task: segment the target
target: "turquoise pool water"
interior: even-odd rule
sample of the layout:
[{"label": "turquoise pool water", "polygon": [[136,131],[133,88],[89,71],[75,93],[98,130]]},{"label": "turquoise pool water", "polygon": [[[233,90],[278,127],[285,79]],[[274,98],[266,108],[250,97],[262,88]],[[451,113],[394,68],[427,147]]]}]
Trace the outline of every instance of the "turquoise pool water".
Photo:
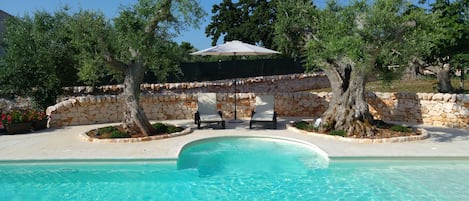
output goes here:
[{"label": "turquoise pool water", "polygon": [[83,161],[40,161],[0,162],[0,200],[426,200],[469,200],[469,160],[431,159],[341,159],[328,161],[307,146],[275,140],[264,140],[257,138],[224,138],[192,143],[181,152],[179,161],[133,160]]}]

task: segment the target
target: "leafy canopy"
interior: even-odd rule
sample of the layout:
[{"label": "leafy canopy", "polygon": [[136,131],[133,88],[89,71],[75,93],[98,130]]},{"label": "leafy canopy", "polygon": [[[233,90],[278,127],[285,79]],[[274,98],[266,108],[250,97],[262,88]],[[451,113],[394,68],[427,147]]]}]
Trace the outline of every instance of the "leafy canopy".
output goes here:
[{"label": "leafy canopy", "polygon": [[[402,0],[392,1],[378,0],[369,5],[367,1],[355,1],[351,4],[347,6],[339,6],[336,1],[330,1],[326,9],[318,13],[319,19],[317,30],[313,35],[312,39],[308,43],[308,57],[309,69],[316,67],[324,68],[326,63],[332,63],[346,57],[352,60],[355,68],[368,74],[376,70],[388,73],[387,66],[405,63],[409,59],[409,54],[403,54],[412,44],[413,38],[409,36],[409,31],[413,30],[416,25],[415,18],[424,19],[425,14],[417,10],[409,10],[411,4]],[[422,26],[429,26],[422,21]]]},{"label": "leafy canopy", "polygon": [[73,56],[76,51],[69,43],[70,37],[68,36],[69,30],[65,24],[70,20],[66,9],[62,9],[53,15],[42,11],[35,12],[33,16],[27,16],[20,18],[16,18],[12,17],[7,19],[6,26],[2,43],[5,49],[5,54],[0,65],[0,92],[3,97],[18,95],[19,96],[32,97],[36,107],[43,109],[49,105],[55,103],[55,100],[60,91],[60,87],[72,85],[76,77],[74,66],[75,60]]},{"label": "leafy canopy", "polygon": [[212,21],[206,28],[205,32],[207,36],[211,36],[212,40],[212,45],[216,45],[218,40],[223,37],[224,41],[239,40],[247,43],[256,44],[260,44],[266,47],[271,47],[273,43],[273,24],[275,20],[275,9],[273,1],[261,0],[256,1],[248,0],[240,0],[236,3],[234,3],[230,0],[225,0],[221,3],[212,7]]}]

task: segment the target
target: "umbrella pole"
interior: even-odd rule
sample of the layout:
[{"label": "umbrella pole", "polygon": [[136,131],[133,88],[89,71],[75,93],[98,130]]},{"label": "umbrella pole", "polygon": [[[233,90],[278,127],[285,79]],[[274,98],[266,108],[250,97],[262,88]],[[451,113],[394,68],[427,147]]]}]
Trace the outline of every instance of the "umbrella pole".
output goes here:
[{"label": "umbrella pole", "polygon": [[235,91],[234,96],[234,119],[233,119],[228,122],[233,123],[242,123],[243,121],[239,119],[237,119],[237,98],[236,89],[237,81],[235,78],[234,83],[234,87]]},{"label": "umbrella pole", "polygon": [[237,80],[235,78],[234,83],[234,121],[237,121],[237,92],[236,88],[237,84]]},{"label": "umbrella pole", "polygon": [[[228,122],[233,123],[242,123],[242,120],[237,119],[237,80],[235,77],[234,82],[234,119],[233,119]],[[236,60],[234,58],[236,57],[236,53],[234,53],[233,57],[235,65],[235,73],[233,74],[237,75],[236,68],[237,68],[236,65]]]}]

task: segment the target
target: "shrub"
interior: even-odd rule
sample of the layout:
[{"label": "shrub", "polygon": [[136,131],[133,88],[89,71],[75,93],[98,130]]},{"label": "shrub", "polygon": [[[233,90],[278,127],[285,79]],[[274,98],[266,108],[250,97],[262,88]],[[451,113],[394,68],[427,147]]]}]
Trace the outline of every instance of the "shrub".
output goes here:
[{"label": "shrub", "polygon": [[108,126],[106,127],[98,128],[98,134],[101,134],[110,133],[114,131],[118,131],[118,129],[116,127],[112,126]]},{"label": "shrub", "polygon": [[182,128],[174,126],[175,125],[171,125],[167,126],[167,133],[173,133],[182,131]]},{"label": "shrub", "polygon": [[162,133],[166,133],[167,131],[167,125],[166,125],[162,123],[156,123],[151,125],[153,126],[153,127],[158,134]]},{"label": "shrub", "polygon": [[306,130],[308,131],[315,130],[316,132],[317,128],[315,127],[314,126],[314,125],[304,121],[300,121],[302,122],[297,122],[295,123],[295,127],[302,130]]},{"label": "shrub", "polygon": [[346,136],[346,132],[343,130],[333,130],[328,134],[333,135],[345,137]]},{"label": "shrub", "polygon": [[392,126],[390,129],[390,130],[398,132],[412,132],[410,131],[412,130],[407,127],[400,125],[394,125],[396,126]]},{"label": "shrub", "polygon": [[161,123],[154,123],[156,124],[152,124],[152,125],[156,132],[156,134],[168,134],[182,131],[182,128],[174,126],[175,125],[168,125]]},{"label": "shrub", "polygon": [[131,137],[130,134],[127,133],[116,129],[117,130],[114,130],[110,133],[109,138],[129,138]]}]

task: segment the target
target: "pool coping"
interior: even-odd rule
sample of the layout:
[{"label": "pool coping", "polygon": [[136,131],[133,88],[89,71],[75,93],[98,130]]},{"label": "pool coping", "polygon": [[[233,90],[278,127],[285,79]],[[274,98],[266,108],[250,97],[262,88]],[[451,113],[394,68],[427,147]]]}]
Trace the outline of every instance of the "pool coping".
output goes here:
[{"label": "pool coping", "polygon": [[290,121],[299,119],[279,119],[278,129],[258,128],[249,129],[249,120],[244,119],[242,124],[227,124],[227,129],[221,129],[206,127],[198,130],[192,120],[175,120],[163,122],[179,125],[184,125],[192,129],[189,134],[157,140],[132,143],[95,143],[82,140],[79,134],[87,130],[114,124],[101,124],[77,126],[70,126],[57,129],[49,129],[28,134],[10,135],[0,135],[0,161],[11,160],[80,160],[125,159],[150,159],[175,160],[184,146],[193,141],[214,137],[233,136],[251,136],[281,138],[309,143],[314,145],[326,153],[329,158],[344,157],[454,157],[469,157],[469,129],[455,129],[423,125],[415,125],[427,132],[427,138],[421,140],[392,143],[359,143],[327,137],[302,133],[293,131],[286,126]]},{"label": "pool coping", "polygon": [[419,140],[427,139],[429,136],[428,132],[424,129],[420,128],[416,128],[422,133],[420,135],[404,136],[399,137],[381,138],[374,139],[364,138],[353,138],[340,136],[323,134],[302,130],[297,128],[290,123],[288,123],[287,125],[286,123],[287,130],[289,130],[295,132],[314,136],[329,139],[339,140],[341,141],[357,143],[390,143],[407,142]]}]

